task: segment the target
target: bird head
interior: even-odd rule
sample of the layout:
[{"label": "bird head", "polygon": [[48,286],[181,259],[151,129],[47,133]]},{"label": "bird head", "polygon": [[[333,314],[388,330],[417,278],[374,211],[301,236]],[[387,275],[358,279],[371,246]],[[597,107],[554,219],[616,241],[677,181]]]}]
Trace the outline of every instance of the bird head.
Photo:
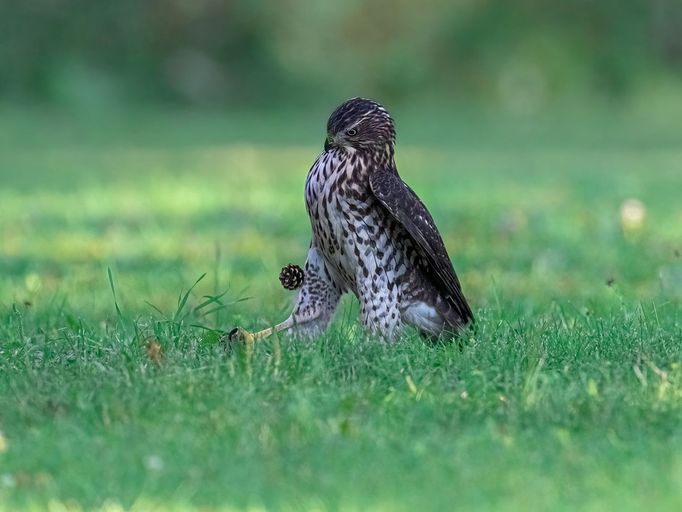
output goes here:
[{"label": "bird head", "polygon": [[331,115],[327,124],[327,138],[325,144],[325,150],[335,147],[350,147],[356,149],[371,149],[379,147],[388,147],[392,149],[395,143],[395,129],[393,119],[383,106],[372,100],[361,98],[352,98],[340,105]]}]

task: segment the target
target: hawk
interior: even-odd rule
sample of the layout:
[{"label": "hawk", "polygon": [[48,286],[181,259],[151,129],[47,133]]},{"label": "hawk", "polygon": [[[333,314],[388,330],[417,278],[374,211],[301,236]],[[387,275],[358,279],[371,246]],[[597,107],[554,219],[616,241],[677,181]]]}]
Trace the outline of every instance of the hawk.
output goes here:
[{"label": "hawk", "polygon": [[305,185],[305,201],[312,228],[312,240],[302,276],[295,280],[300,287],[293,311],[287,320],[276,326],[253,335],[236,328],[231,337],[239,335],[255,340],[281,330],[312,337],[324,331],[329,324],[340,299],[345,292],[351,292],[360,300],[362,324],[371,332],[391,341],[408,324],[429,337],[455,334],[474,319],[442,239],[429,212],[417,195],[400,179],[394,159],[396,134],[393,119],[382,105],[369,99],[353,98],[340,105],[329,117],[324,150],[309,171]]}]

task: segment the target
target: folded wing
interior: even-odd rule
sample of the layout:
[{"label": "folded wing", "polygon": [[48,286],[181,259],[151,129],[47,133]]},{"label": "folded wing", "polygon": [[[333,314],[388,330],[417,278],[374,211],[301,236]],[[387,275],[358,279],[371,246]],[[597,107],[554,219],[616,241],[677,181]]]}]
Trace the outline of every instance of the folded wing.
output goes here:
[{"label": "folded wing", "polygon": [[379,170],[371,173],[370,186],[374,195],[385,208],[403,227],[414,241],[418,254],[427,265],[426,271],[433,283],[458,313],[463,325],[473,320],[473,314],[462,292],[460,283],[455,272],[443,241],[436,227],[432,217],[417,195],[406,185],[395,171],[387,170]]}]

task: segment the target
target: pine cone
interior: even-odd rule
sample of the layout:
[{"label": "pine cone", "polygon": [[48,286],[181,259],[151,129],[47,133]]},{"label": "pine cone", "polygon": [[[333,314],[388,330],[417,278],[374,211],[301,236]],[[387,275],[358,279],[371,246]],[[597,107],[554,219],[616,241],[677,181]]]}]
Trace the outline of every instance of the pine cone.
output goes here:
[{"label": "pine cone", "polygon": [[304,270],[300,266],[293,264],[289,264],[280,271],[279,279],[283,287],[288,290],[294,290],[299,288],[302,286],[304,279]]}]

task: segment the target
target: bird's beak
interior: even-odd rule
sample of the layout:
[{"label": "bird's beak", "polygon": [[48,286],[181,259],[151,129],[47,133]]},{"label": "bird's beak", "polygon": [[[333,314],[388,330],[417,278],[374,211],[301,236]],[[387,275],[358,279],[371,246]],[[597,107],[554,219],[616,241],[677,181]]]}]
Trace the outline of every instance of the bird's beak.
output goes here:
[{"label": "bird's beak", "polygon": [[334,136],[330,134],[328,134],[325,143],[325,150],[329,150],[330,148],[335,146],[337,144],[336,140]]}]

